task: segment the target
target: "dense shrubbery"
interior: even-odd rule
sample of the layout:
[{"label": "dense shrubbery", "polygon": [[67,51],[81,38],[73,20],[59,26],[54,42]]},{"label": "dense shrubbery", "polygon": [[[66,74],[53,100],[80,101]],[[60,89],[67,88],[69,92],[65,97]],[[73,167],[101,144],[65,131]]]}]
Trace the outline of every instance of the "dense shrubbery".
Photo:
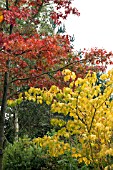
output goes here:
[{"label": "dense shrubbery", "polygon": [[51,157],[45,153],[47,152],[42,149],[42,148],[38,146],[28,138],[22,138],[24,139],[20,139],[19,142],[14,142],[14,144],[8,144],[8,145],[5,150],[4,155],[3,163],[4,167],[4,170],[43,170],[77,170],[78,168],[82,170],[90,170],[83,164],[78,164],[77,160],[74,157],[73,159],[69,153],[58,157]]},{"label": "dense shrubbery", "polygon": [[[44,154],[41,148],[36,146],[34,143],[27,138],[23,138],[25,139],[20,139],[19,142],[14,142],[14,144],[9,144],[6,148],[4,154],[3,165],[4,163],[4,170],[35,170],[39,170],[44,168],[48,169],[51,166],[52,170],[54,166],[54,158],[52,161],[51,158],[47,158],[45,154],[45,157]],[[52,164],[52,166],[50,165]]]}]

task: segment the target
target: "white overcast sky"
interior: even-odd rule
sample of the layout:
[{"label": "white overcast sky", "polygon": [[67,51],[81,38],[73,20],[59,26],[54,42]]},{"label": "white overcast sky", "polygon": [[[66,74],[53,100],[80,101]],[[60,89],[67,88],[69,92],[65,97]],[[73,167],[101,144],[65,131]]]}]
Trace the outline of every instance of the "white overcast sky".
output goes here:
[{"label": "white overcast sky", "polygon": [[109,51],[113,51],[113,0],[74,0],[74,4],[80,12],[80,17],[70,15],[67,20],[65,24],[66,24],[66,29],[68,34],[73,35],[74,33],[75,37],[75,41],[74,43],[75,47],[75,50],[83,49],[84,48],[88,48],[86,49],[93,47],[103,48]]}]

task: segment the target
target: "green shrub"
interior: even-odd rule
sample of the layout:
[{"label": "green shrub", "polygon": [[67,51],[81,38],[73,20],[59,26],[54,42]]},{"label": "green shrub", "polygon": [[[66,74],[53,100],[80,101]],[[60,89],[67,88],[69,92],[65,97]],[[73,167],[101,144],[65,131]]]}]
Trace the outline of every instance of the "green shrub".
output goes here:
[{"label": "green shrub", "polygon": [[41,167],[45,167],[46,166],[47,158],[45,157],[44,159],[43,154],[43,153],[41,148],[36,146],[36,145],[27,138],[23,139],[20,139],[19,142],[14,142],[14,144],[9,144],[6,148],[4,152],[4,156],[3,161],[4,170],[36,170],[41,169]]},{"label": "green shrub", "polygon": [[79,170],[89,170],[87,167],[82,164],[78,164],[77,160],[71,157],[72,156],[68,153],[64,155],[62,155],[56,158],[48,156],[44,150],[35,144],[29,139],[27,138],[23,138],[25,139],[19,139],[19,142],[14,142],[14,144],[8,144],[8,145],[4,151],[3,164],[4,167],[3,170]]},{"label": "green shrub", "polygon": [[43,151],[40,147],[33,143],[30,139],[26,138],[22,139],[19,139],[19,142],[14,142],[14,144],[8,144],[4,151],[3,164],[3,170],[56,170],[60,169],[61,170],[59,167],[58,160],[57,158],[52,158],[44,153],[47,153]]}]

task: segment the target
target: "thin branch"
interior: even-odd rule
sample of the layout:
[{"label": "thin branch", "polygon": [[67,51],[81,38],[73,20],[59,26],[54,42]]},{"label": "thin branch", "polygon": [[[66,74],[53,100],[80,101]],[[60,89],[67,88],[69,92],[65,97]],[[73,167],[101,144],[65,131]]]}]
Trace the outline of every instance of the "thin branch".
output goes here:
[{"label": "thin branch", "polygon": [[[18,89],[20,90],[17,90],[8,96],[7,99],[9,99],[16,94],[22,92],[22,88]],[[28,87],[27,86],[25,90],[28,90],[30,88]]]},{"label": "thin branch", "polygon": [[[93,121],[95,117],[97,109],[98,109],[104,104],[102,103],[106,103],[104,102],[109,98],[112,93],[112,90],[110,93],[100,105],[96,108],[95,109],[94,105],[92,105],[95,110],[94,109],[94,114],[92,118],[90,127],[88,131],[90,133],[92,127]],[[109,87],[111,85],[106,86]]]},{"label": "thin branch", "polygon": [[[30,79],[31,77],[27,77],[25,78],[18,78],[9,82],[9,85],[15,82],[16,81],[25,81]],[[36,78],[35,76],[34,78]],[[34,77],[32,77],[32,78],[33,78]]]},{"label": "thin branch", "polygon": [[[63,71],[63,69],[64,69],[75,63],[81,62],[77,60],[77,61],[72,62],[58,69],[52,71],[44,72],[34,77],[31,78],[38,78],[46,74],[48,74],[48,75],[52,73],[55,73],[59,71]],[[10,84],[18,80],[22,81],[27,80],[28,80],[32,77],[28,77],[24,78],[18,78],[11,81],[8,83]],[[87,59],[84,59],[80,61],[82,61],[82,62],[86,60]]]},{"label": "thin branch", "polygon": [[90,133],[92,126],[96,113],[96,108],[93,109],[95,109],[94,112],[91,122],[90,127],[88,131],[88,133]]},{"label": "thin branch", "polygon": [[58,81],[58,80],[50,74],[48,72],[48,76],[55,80],[57,83]]},{"label": "thin branch", "polygon": [[77,111],[78,109],[82,114],[82,112],[78,107],[78,98],[80,93],[78,93],[76,106],[76,114],[78,118],[78,120],[80,120],[87,128],[88,129],[87,123],[85,122],[83,118],[80,117]]},{"label": "thin branch", "polygon": [[15,54],[12,55],[19,56],[17,55],[22,55],[28,52],[31,52],[33,50],[27,50],[22,52],[18,54],[13,53]]},{"label": "thin branch", "polygon": [[[79,120],[87,127],[87,125],[84,120],[82,117],[81,119],[78,113],[79,112],[76,112],[76,114]],[[81,112],[78,107],[76,108]]]}]

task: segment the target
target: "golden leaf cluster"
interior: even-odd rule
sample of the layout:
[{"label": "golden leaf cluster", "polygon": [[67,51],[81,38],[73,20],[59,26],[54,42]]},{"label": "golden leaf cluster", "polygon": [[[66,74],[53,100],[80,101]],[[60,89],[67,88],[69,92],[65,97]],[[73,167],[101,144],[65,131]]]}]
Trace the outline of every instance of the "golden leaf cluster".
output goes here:
[{"label": "golden leaf cluster", "polygon": [[[93,163],[98,165],[104,160],[108,166],[110,164],[106,158],[108,156],[113,156],[113,100],[110,99],[113,93],[113,70],[109,71],[108,74],[103,74],[100,78],[105,82],[104,87],[104,91],[102,91],[102,84],[97,84],[97,78],[96,73],[88,73],[84,79],[78,78],[75,82],[76,74],[67,69],[63,71],[64,81],[68,81],[72,78],[72,82],[69,85],[69,87],[65,87],[61,89],[54,85],[48,90],[46,89],[42,89],[32,88],[24,94],[26,100],[31,100],[38,103],[42,104],[44,102],[51,106],[51,111],[54,113],[59,113],[65,116],[69,115],[70,119],[66,121],[59,119],[52,119],[51,122],[53,126],[58,126],[61,128],[52,137],[48,136],[44,136],[43,138],[37,138],[33,141],[38,144],[42,147],[48,148],[48,154],[53,157],[64,154],[67,151],[71,152],[72,156],[73,157],[77,158],[79,162],[84,162],[87,164]],[[8,101],[8,104],[18,103],[23,100],[24,100],[21,94],[20,94],[18,99],[14,101]]]}]

